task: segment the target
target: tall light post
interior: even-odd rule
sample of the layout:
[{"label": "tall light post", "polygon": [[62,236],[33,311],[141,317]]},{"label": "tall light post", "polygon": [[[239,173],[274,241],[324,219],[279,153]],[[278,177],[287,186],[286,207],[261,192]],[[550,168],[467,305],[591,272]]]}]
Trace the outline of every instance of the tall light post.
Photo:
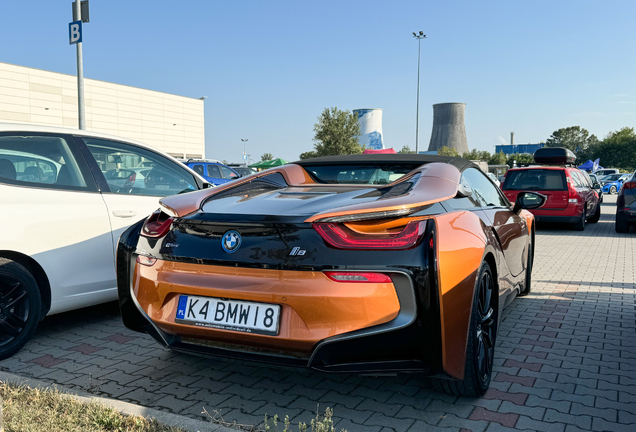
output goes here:
[{"label": "tall light post", "polygon": [[244,145],[243,158],[245,164],[247,165],[246,152],[246,144],[248,140],[249,139],[241,139]]},{"label": "tall light post", "polygon": [[419,108],[420,86],[420,62],[421,40],[427,37],[420,30],[418,35],[413,31],[413,35],[418,41],[418,68],[417,91],[417,100],[416,123],[416,155],[419,150]]}]

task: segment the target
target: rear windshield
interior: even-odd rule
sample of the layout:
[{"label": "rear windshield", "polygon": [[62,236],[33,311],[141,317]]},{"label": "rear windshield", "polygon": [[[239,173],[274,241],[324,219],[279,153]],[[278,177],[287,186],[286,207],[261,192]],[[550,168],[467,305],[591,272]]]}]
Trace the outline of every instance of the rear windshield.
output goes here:
[{"label": "rear windshield", "polygon": [[502,190],[567,190],[567,185],[565,175],[563,170],[533,169],[510,171],[506,175]]},{"label": "rear windshield", "polygon": [[406,164],[358,164],[327,166],[329,165],[303,165],[316,182],[330,184],[388,184],[397,180],[417,167],[422,165],[422,163]]}]

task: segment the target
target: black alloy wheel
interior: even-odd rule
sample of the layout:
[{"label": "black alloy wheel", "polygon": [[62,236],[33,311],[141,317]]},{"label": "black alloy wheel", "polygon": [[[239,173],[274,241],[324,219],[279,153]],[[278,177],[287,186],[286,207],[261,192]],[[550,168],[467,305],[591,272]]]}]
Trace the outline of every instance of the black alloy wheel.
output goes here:
[{"label": "black alloy wheel", "polygon": [[532,275],[533,259],[533,246],[531,240],[528,243],[528,254],[526,272],[525,282],[525,286],[523,290],[519,294],[519,296],[524,296],[528,295],[531,291],[531,284],[532,280],[531,275]]},{"label": "black alloy wheel", "polygon": [[0,360],[10,357],[25,345],[36,329],[41,310],[41,299],[39,290],[36,282],[32,275],[21,265],[13,261],[0,257]]},{"label": "black alloy wheel", "polygon": [[480,269],[473,302],[466,354],[466,360],[464,370],[464,379],[460,381],[433,378],[432,383],[436,390],[451,394],[472,397],[481,397],[489,387],[493,367],[494,351],[498,321],[498,311],[496,301],[497,286],[493,278],[491,268],[485,261]]},{"label": "black alloy wheel", "polygon": [[496,313],[493,304],[493,300],[494,282],[489,268],[488,271],[484,272],[480,282],[479,292],[478,307],[477,311],[479,323],[477,328],[476,337],[478,346],[477,355],[479,378],[481,386],[484,390],[488,388],[492,371],[494,352],[495,329],[496,325],[495,320]]}]

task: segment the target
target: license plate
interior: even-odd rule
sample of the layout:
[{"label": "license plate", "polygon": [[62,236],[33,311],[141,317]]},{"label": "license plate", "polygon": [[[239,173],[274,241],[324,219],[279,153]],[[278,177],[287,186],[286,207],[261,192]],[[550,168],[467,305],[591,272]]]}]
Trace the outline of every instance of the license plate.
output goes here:
[{"label": "license plate", "polygon": [[278,335],[279,329],[280,305],[226,299],[181,295],[179,299],[175,322],[213,328],[259,334],[272,335]]}]

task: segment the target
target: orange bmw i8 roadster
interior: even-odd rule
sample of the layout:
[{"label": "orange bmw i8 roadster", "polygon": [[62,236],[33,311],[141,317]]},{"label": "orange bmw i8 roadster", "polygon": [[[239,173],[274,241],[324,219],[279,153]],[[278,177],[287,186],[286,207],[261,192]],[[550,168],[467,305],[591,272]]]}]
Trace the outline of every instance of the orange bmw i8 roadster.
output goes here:
[{"label": "orange bmw i8 roadster", "polygon": [[497,331],[502,309],[518,295],[529,294],[533,259],[534,218],[527,210],[543,206],[546,197],[530,191],[519,194],[514,207],[478,166],[462,158],[397,154],[338,156],[309,159],[270,169],[219,187],[161,199],[161,207],[147,219],[132,226],[120,238],[117,254],[118,288],[123,322],[129,329],[150,333],[160,344],[178,351],[303,366],[330,372],[373,374],[422,372],[430,376],[436,389],[465,396],[481,396],[489,386]]}]

